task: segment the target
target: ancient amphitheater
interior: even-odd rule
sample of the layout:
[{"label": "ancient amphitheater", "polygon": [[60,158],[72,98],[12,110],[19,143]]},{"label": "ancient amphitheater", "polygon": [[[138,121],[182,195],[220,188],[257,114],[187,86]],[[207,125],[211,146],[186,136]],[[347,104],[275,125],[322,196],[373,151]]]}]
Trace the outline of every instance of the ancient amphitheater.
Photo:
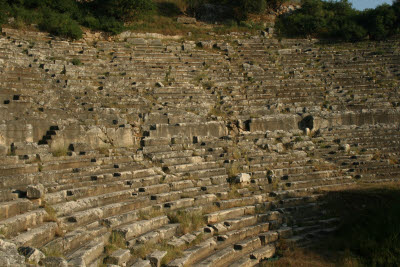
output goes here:
[{"label": "ancient amphitheater", "polygon": [[274,255],[276,243],[282,240],[305,246],[320,236],[335,229],[337,219],[326,216],[319,200],[326,190],[349,187],[359,181],[382,182],[400,178],[400,93],[399,89],[400,63],[399,40],[352,44],[326,44],[311,40],[285,40],[234,33],[224,36],[210,36],[211,41],[181,41],[158,38],[137,38],[127,34],[118,41],[68,42],[35,32],[25,32],[4,28],[0,41],[0,266],[146,266],[255,266]]}]

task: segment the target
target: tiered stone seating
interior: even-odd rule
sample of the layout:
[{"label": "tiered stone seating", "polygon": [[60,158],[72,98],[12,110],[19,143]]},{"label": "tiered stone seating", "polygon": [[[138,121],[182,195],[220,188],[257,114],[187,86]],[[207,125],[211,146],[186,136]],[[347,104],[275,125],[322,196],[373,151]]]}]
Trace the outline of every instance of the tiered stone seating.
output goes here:
[{"label": "tiered stone seating", "polygon": [[389,43],[347,44],[340,47],[308,40],[278,40],[246,35],[215,36],[216,41],[196,42],[133,38],[121,42],[99,41],[95,43],[62,41],[41,33],[4,29],[0,46],[0,236],[17,245],[39,249],[49,259],[55,257],[69,266],[96,266],[103,263],[125,266],[254,266],[274,255],[276,242],[284,240],[306,246],[322,234],[334,230],[338,219],[325,217],[322,208],[323,190],[349,187],[357,180],[380,182],[399,178],[399,136],[398,51]]}]

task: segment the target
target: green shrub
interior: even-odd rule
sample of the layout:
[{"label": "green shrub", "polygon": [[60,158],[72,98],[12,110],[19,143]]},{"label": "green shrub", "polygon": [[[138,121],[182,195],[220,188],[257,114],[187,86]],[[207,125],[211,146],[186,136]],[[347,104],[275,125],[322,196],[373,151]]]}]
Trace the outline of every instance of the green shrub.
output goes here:
[{"label": "green shrub", "polygon": [[10,10],[10,8],[6,0],[0,0],[0,28],[1,30],[1,25],[7,22],[8,15]]},{"label": "green shrub", "polygon": [[155,9],[155,4],[150,0],[105,0],[101,1],[97,1],[96,7],[104,12],[104,15],[118,19],[122,20],[126,20],[132,18],[136,15],[140,13],[144,13],[156,10]]},{"label": "green shrub", "polygon": [[75,20],[71,19],[68,15],[64,14],[57,13],[53,11],[48,10],[43,13],[43,20],[39,24],[39,28],[42,30],[47,31],[52,34],[68,38],[75,39],[80,39],[82,36],[82,31],[79,25]]},{"label": "green shrub", "polygon": [[87,15],[89,16],[85,16],[82,21],[82,25],[92,29],[96,29],[97,30],[101,28],[99,19],[91,15]]},{"label": "green shrub", "polygon": [[391,6],[386,4],[362,12],[355,10],[347,0],[343,0],[335,2],[331,1],[326,2],[319,0],[303,0],[301,8],[288,15],[284,15],[279,18],[276,26],[279,33],[285,36],[294,37],[314,37],[338,39],[348,41],[357,41],[365,38],[368,36],[372,39],[380,40],[386,38],[399,32],[399,21],[400,5],[398,0]]},{"label": "green shrub", "polygon": [[285,0],[268,0],[266,1],[267,7],[269,7],[271,9],[275,10],[279,9],[282,5],[284,1]]},{"label": "green shrub", "polygon": [[266,1],[264,0],[241,0],[241,6],[246,13],[259,13],[263,12],[266,8]]},{"label": "green shrub", "polygon": [[379,6],[375,9],[371,9],[366,11],[362,14],[362,23],[367,30],[369,35],[372,39],[381,40],[386,38],[398,32],[399,27],[398,22],[398,16],[396,16],[396,9],[388,4],[383,5]]},{"label": "green shrub", "polygon": [[78,66],[83,65],[83,64],[80,59],[75,58],[71,60],[71,63],[74,65]]},{"label": "green shrub", "polygon": [[38,24],[43,18],[42,13],[35,10],[29,9],[27,9],[23,7],[15,7],[15,5],[12,9],[12,13],[15,19],[23,22],[26,24]]},{"label": "green shrub", "polygon": [[122,32],[125,28],[123,22],[119,21],[112,17],[100,17],[99,19],[100,25],[99,30],[101,30],[114,34],[118,34]]}]

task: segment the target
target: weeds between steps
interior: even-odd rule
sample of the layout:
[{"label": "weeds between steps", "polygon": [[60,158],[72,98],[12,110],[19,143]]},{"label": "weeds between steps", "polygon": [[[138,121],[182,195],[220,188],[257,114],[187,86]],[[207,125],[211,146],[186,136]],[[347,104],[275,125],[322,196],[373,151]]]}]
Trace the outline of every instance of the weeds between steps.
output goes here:
[{"label": "weeds between steps", "polygon": [[184,234],[195,231],[202,227],[206,225],[206,222],[203,215],[200,211],[190,211],[188,212],[184,210],[181,210],[176,212],[170,213],[167,215],[171,223],[179,223],[182,233]]},{"label": "weeds between steps", "polygon": [[122,234],[118,232],[112,232],[109,238],[109,243],[105,246],[104,251],[105,249],[105,254],[109,255],[113,252],[121,248],[122,249],[126,249],[126,243],[124,238]]}]

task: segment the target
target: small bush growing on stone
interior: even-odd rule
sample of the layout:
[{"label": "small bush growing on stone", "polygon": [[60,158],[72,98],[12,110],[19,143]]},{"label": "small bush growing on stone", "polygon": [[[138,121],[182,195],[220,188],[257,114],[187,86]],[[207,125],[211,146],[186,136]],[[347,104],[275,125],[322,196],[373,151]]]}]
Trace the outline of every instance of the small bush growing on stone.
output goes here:
[{"label": "small bush growing on stone", "polygon": [[83,64],[80,59],[75,58],[71,60],[71,63],[74,65],[78,66],[83,65]]}]

